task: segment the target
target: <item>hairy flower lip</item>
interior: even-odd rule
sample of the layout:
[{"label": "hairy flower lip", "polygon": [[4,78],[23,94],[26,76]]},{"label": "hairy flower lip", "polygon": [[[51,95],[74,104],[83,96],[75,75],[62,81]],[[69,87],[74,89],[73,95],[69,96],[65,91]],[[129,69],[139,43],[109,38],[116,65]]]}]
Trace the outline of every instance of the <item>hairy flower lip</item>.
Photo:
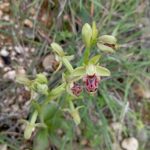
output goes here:
[{"label": "hairy flower lip", "polygon": [[72,87],[71,88],[72,93],[76,96],[80,96],[80,95],[82,91],[82,87],[77,83],[73,83]]},{"label": "hairy flower lip", "polygon": [[95,74],[92,75],[88,76],[90,75],[86,75],[83,79],[84,84],[85,82],[85,87],[87,91],[88,92],[92,93],[90,92],[96,92],[98,88],[100,80],[100,77]]}]

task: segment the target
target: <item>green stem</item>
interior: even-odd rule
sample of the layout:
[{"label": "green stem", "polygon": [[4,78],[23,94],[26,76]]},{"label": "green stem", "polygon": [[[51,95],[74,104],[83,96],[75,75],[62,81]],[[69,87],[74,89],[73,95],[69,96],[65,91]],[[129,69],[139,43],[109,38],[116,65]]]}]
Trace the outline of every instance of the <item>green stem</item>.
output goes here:
[{"label": "green stem", "polygon": [[84,56],[84,63],[87,64],[89,59],[90,53],[90,47],[89,47],[85,49]]},{"label": "green stem", "polygon": [[34,112],[31,119],[31,123],[32,125],[35,124],[38,114],[38,111],[37,110],[35,111]]}]

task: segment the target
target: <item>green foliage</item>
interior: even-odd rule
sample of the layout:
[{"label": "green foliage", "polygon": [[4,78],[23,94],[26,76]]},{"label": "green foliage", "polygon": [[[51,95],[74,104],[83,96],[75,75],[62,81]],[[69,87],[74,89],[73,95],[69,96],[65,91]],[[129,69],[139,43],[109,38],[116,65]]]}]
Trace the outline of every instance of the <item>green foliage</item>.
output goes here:
[{"label": "green foliage", "polygon": [[[79,80],[87,74],[92,75],[97,72],[101,76],[109,76],[111,70],[111,76],[108,78],[102,78],[97,94],[92,99],[92,94],[83,91],[82,100],[76,100],[76,97],[72,97],[75,108],[84,105],[84,108],[79,111],[79,115],[81,116],[81,122],[78,127],[82,130],[81,139],[83,138],[88,139],[90,146],[96,149],[103,149],[110,150],[113,142],[109,128],[110,122],[117,121],[122,122],[125,127],[129,117],[135,126],[136,113],[141,114],[140,109],[129,108],[125,112],[126,105],[129,100],[131,107],[135,107],[140,103],[142,106],[142,102],[137,102],[137,98],[134,92],[134,84],[144,84],[143,78],[149,78],[148,66],[150,65],[149,56],[149,48],[142,48],[142,45],[140,41],[143,32],[138,26],[138,22],[140,22],[140,17],[137,13],[137,6],[140,6],[140,1],[129,0],[128,2],[118,0],[114,0],[109,3],[103,0],[100,2],[97,0],[85,2],[81,0],[77,3],[76,1],[71,1],[70,4],[65,6],[64,10],[64,14],[71,12],[71,24],[73,32],[59,30],[56,26],[57,22],[56,21],[50,30],[41,25],[41,28],[46,31],[49,35],[53,35],[54,39],[60,43],[62,42],[62,48],[56,42],[52,47],[52,49],[43,42],[39,41],[27,40],[29,39],[23,37],[24,40],[30,44],[35,45],[39,50],[34,54],[37,56],[41,56],[46,53],[53,49],[53,52],[58,55],[60,64],[62,64],[66,67],[65,74],[67,74],[67,78],[65,81],[58,81],[57,74],[52,74],[52,79],[56,79],[55,85],[49,87],[53,90],[48,90],[48,93],[39,91],[47,91],[47,87],[44,82],[44,86],[36,83],[32,89],[32,90],[40,95],[44,94],[45,96],[41,103],[34,108],[34,109],[39,111],[37,122],[44,122],[48,128],[37,128],[37,136],[40,131],[45,132],[47,129],[47,134],[43,135],[44,139],[47,135],[55,145],[61,145],[64,150],[69,144],[73,145],[72,139],[75,139],[76,135],[72,130],[76,128],[73,125],[75,124],[70,121],[68,124],[68,116],[66,117],[67,112],[61,111],[65,108],[69,108],[68,100],[66,100],[64,105],[60,106],[61,99],[68,99],[68,95],[73,96],[65,89],[70,88],[70,81],[76,81],[83,82]],[[81,47],[76,43],[80,43],[81,36],[75,31],[76,27],[75,21],[79,22],[78,27],[81,28],[79,19],[83,22],[91,22],[90,12],[92,2],[94,5],[94,16],[91,18],[97,22],[97,27],[93,21],[92,27],[88,24],[82,28],[82,37],[85,48],[83,57],[78,57]],[[123,134],[125,136],[135,135],[136,128],[127,126]],[[62,139],[61,144],[59,142],[59,135],[52,134],[60,128],[63,128],[64,134],[65,134]],[[96,114],[97,119],[96,123],[92,120],[89,111],[90,107]],[[67,53],[75,54],[75,60],[68,59]],[[21,81],[26,83],[25,86],[29,87],[30,80],[26,79]],[[104,65],[106,68],[99,66],[99,58],[102,66]],[[16,13],[19,8],[17,5],[14,13]],[[119,43],[124,45],[118,45],[117,41],[115,37],[117,37]],[[36,26],[40,26],[39,22],[35,22]],[[38,62],[33,62],[33,68],[34,66]],[[105,35],[112,32],[111,36]],[[61,74],[64,69],[62,69],[58,74]],[[121,47],[119,51],[116,51],[118,47]],[[143,98],[141,101],[148,101]],[[38,103],[38,98],[34,100]],[[70,113],[69,112],[70,117],[74,120]],[[45,145],[47,143],[45,139]],[[7,32],[0,30],[2,32]]]},{"label": "green foliage", "polygon": [[34,143],[33,150],[47,150],[49,146],[49,137],[48,130],[46,129],[39,129],[41,130],[37,131],[36,138],[35,136]]}]

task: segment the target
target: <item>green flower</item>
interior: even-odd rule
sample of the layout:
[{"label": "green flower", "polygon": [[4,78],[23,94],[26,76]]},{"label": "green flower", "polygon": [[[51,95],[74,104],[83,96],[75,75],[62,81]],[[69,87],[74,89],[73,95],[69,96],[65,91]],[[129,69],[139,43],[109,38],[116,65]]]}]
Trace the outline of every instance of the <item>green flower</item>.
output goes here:
[{"label": "green flower", "polygon": [[90,59],[89,63],[88,64],[81,67],[79,67],[75,69],[74,70],[70,76],[73,77],[78,77],[78,79],[81,79],[82,78],[85,84],[86,90],[89,92],[95,92],[97,91],[100,80],[100,77],[105,76],[110,76],[110,71],[106,68],[98,65],[98,61],[100,57],[100,55],[98,55]]}]

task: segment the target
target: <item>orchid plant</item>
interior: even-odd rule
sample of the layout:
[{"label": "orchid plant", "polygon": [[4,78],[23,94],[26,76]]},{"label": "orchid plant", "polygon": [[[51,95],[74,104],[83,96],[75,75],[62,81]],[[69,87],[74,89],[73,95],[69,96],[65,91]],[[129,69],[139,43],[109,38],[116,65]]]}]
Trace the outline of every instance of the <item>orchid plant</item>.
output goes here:
[{"label": "orchid plant", "polygon": [[[96,92],[99,87],[100,82],[102,77],[110,76],[110,72],[107,68],[100,66],[99,61],[102,55],[98,54],[92,57],[90,54],[93,47],[97,47],[97,49],[100,49],[100,52],[107,53],[114,53],[118,47],[117,40],[114,36],[110,35],[105,35],[99,36],[98,30],[94,21],[91,26],[87,23],[83,25],[82,32],[82,38],[85,48],[83,56],[83,61],[81,65],[76,68],[70,62],[74,57],[74,55],[68,56],[60,45],[54,42],[50,44],[55,57],[55,58],[59,65],[54,73],[55,75],[61,68],[63,64],[67,69],[62,75],[62,80],[61,84],[57,86],[53,89],[49,90],[47,77],[43,74],[37,74],[35,79],[33,80],[28,79],[26,76],[18,76],[17,81],[18,82],[25,85],[29,90],[33,93],[31,97],[31,103],[33,100],[35,105],[34,109],[33,114],[30,121],[23,120],[26,126],[24,136],[26,139],[30,139],[32,134],[36,127],[43,128],[48,128],[48,124],[44,121],[44,117],[40,114],[45,107],[47,105],[53,101],[57,103],[57,99],[64,93],[68,94],[69,98],[67,108],[59,108],[64,112],[68,112],[74,121],[75,125],[79,125],[81,121],[79,112],[78,110],[85,106],[79,106],[76,108],[74,104],[74,100],[80,98],[84,98],[82,92],[84,92],[83,88],[85,88],[87,93],[91,93],[92,94]],[[42,103],[42,109],[40,108],[41,102],[39,106],[37,99],[42,95],[45,97]],[[35,123],[40,121],[40,123]],[[38,118],[39,115],[39,120]]]}]

